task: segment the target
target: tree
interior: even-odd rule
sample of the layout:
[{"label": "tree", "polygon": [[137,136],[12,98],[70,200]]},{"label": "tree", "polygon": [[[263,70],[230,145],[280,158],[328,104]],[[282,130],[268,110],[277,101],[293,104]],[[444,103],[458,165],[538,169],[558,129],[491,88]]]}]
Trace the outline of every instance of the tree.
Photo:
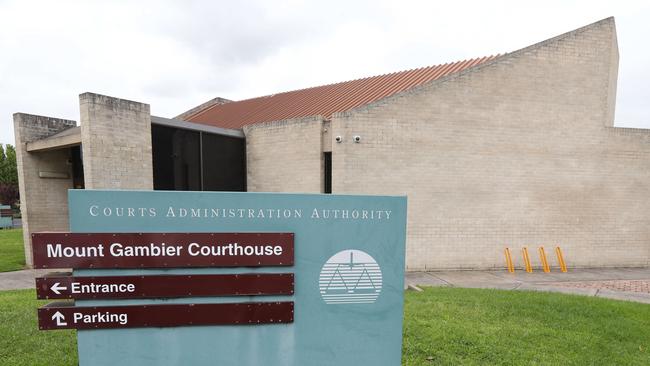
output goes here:
[{"label": "tree", "polygon": [[0,143],[0,183],[4,183],[5,176],[6,176],[5,172],[6,168],[6,160],[7,160],[4,146]]},{"label": "tree", "polygon": [[18,186],[18,180],[16,156],[15,148],[9,144],[4,145],[0,144],[0,203],[14,205],[19,201]]},{"label": "tree", "polygon": [[16,152],[15,147],[7,143],[6,148],[6,166],[7,182],[13,184],[17,186],[18,184],[18,176],[17,167]]}]

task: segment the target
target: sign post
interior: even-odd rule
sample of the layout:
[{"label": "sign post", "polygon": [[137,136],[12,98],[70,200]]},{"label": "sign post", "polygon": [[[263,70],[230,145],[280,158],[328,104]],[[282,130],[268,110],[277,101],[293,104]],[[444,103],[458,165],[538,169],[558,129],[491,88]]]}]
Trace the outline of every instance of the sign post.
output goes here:
[{"label": "sign post", "polygon": [[68,300],[49,304],[38,310],[41,330],[77,328],[79,365],[152,365],[171,364],[206,365],[354,365],[393,366],[401,363],[406,198],[396,197],[200,192],[70,190],[70,233],[40,233],[33,236],[35,265],[39,268],[74,268],[73,273],[55,273],[36,280],[38,298]]}]

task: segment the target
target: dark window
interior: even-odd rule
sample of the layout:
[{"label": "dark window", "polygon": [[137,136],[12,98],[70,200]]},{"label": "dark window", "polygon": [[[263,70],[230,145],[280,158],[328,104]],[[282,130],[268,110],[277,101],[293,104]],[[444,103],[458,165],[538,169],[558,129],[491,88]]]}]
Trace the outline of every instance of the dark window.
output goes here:
[{"label": "dark window", "polygon": [[154,190],[239,191],[246,191],[246,167],[245,142],[244,138],[239,138],[152,124],[152,150],[154,181]]},{"label": "dark window", "polygon": [[201,190],[200,149],[200,137],[198,132],[156,125],[152,125],[152,155],[154,171],[154,189],[159,190]]},{"label": "dark window", "polygon": [[333,193],[332,192],[332,152],[323,152],[324,164],[324,193],[329,194]]},{"label": "dark window", "polygon": [[73,187],[76,189],[84,189],[85,186],[82,156],[82,151],[81,146],[74,146],[70,148],[72,168],[73,174]]},{"label": "dark window", "polygon": [[202,133],[203,186],[203,191],[246,191],[246,168],[245,139],[206,133]]}]

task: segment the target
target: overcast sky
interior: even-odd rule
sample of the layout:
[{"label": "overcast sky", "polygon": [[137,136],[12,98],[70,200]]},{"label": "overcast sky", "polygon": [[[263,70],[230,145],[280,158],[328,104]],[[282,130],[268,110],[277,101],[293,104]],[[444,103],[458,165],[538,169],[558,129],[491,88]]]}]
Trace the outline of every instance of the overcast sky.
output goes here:
[{"label": "overcast sky", "polygon": [[512,51],[610,16],[616,16],[620,57],[616,126],[650,128],[650,20],[650,1],[458,1],[373,0],[369,1],[151,1],[0,1],[0,142],[14,144],[12,113],[21,112],[79,120],[78,94],[87,91],[149,103],[153,115],[172,117],[216,96],[236,100],[390,72]]}]

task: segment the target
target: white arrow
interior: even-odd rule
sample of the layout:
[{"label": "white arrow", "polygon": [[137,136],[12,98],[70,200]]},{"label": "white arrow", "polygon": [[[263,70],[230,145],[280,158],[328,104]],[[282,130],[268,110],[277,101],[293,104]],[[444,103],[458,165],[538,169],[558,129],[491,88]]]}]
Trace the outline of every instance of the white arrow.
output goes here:
[{"label": "white arrow", "polygon": [[52,316],[52,320],[56,320],[57,327],[58,326],[66,326],[67,324],[68,323],[64,321],[65,319],[64,315],[58,311]]},{"label": "white arrow", "polygon": [[52,291],[58,295],[59,294],[60,294],[59,290],[67,290],[67,287],[61,286],[60,287],[60,283],[56,282],[51,288]]}]

